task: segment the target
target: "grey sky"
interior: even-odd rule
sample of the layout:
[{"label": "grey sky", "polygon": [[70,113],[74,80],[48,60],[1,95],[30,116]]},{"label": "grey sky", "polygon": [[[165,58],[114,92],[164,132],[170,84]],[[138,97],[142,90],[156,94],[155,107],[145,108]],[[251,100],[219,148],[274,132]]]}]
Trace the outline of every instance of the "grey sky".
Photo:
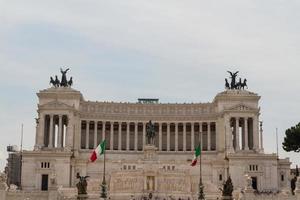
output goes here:
[{"label": "grey sky", "polygon": [[[6,155],[5,148],[8,144],[19,144],[21,123],[24,123],[24,146],[28,149],[32,149],[34,143],[37,102],[36,91],[49,87],[49,77],[59,73],[59,67],[66,66],[71,68],[70,73],[74,78],[74,88],[80,90],[87,100],[110,101],[128,101],[135,102],[138,97],[157,97],[162,102],[205,102],[212,101],[215,95],[223,90],[227,70],[240,70],[240,77],[248,79],[249,90],[261,94],[261,118],[264,122],[265,146],[266,152],[276,152],[275,137],[275,127],[279,129],[279,143],[283,141],[284,130],[300,122],[300,83],[299,79],[300,69],[300,11],[300,1],[269,0],[229,1],[135,0],[106,1],[102,0],[76,1],[29,1],[0,0],[0,87],[1,91],[0,106],[0,170],[4,167]],[[293,162],[299,163],[298,154],[287,154],[280,148],[281,157],[291,156]]]}]

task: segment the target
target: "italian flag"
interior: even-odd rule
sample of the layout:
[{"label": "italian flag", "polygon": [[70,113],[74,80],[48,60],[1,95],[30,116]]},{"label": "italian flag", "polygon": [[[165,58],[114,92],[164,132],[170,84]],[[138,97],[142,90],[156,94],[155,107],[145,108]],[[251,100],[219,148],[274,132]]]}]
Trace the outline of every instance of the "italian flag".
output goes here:
[{"label": "italian flag", "polygon": [[197,163],[197,159],[199,155],[200,157],[201,152],[200,145],[197,145],[199,146],[195,148],[194,157],[194,159],[192,161],[191,166],[195,166]]},{"label": "italian flag", "polygon": [[104,154],[106,145],[106,141],[104,140],[95,148],[97,149],[94,149],[90,157],[90,161],[93,162],[101,155]]}]

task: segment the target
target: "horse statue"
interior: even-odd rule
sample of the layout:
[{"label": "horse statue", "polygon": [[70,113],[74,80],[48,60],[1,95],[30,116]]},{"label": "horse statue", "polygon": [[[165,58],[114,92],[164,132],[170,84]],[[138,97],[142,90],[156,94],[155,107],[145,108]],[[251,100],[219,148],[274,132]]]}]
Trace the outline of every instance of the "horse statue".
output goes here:
[{"label": "horse statue", "polygon": [[79,172],[78,174],[77,172],[76,178],[80,180],[79,181],[76,185],[78,191],[78,195],[85,194],[87,194],[87,181],[86,179],[90,176],[80,176]]},{"label": "horse statue", "polygon": [[56,87],[55,81],[51,75],[49,84],[51,85],[52,83],[52,86]]},{"label": "horse statue", "polygon": [[230,89],[230,85],[229,84],[227,78],[225,78],[225,89]]},{"label": "horse statue", "polygon": [[147,144],[154,145],[154,141],[155,133],[154,125],[152,124],[151,119],[148,124],[147,122],[146,129],[146,134],[147,140]]},{"label": "horse statue", "polygon": [[242,84],[242,80],[243,79],[239,78],[239,82],[236,83],[236,89],[239,89],[240,91]]},{"label": "horse statue", "polygon": [[51,86],[51,84],[55,87],[59,87],[60,85],[60,83],[57,77],[56,75],[54,80],[53,77],[50,77],[50,81],[49,83]]},{"label": "horse statue", "polygon": [[60,86],[60,82],[56,74],[55,79],[55,83],[56,87],[59,87]]},{"label": "horse statue", "polygon": [[245,86],[248,90],[247,81],[247,79],[244,79],[243,83],[241,83],[241,89],[245,89]]},{"label": "horse statue", "polygon": [[73,84],[73,80],[71,76],[70,79],[68,82],[68,86],[71,87]]}]

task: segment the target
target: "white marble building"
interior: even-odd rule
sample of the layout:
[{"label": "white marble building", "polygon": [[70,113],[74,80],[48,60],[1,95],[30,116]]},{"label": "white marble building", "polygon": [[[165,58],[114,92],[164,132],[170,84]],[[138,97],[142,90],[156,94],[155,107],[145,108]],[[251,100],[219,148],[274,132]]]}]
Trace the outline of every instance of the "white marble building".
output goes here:
[{"label": "white marble building", "polygon": [[[38,106],[38,120],[36,131],[35,147],[33,151],[25,151],[23,155],[22,184],[23,190],[52,190],[59,186],[65,188],[74,188],[77,182],[76,173],[90,176],[88,188],[90,197],[99,197],[103,171],[103,156],[94,163],[87,162],[91,152],[104,138],[107,142],[106,161],[107,177],[110,199],[124,199],[131,196],[140,197],[152,193],[154,197],[166,198],[170,196],[188,198],[196,197],[198,189],[199,175],[199,167],[190,167],[194,147],[200,143],[202,147],[202,171],[206,197],[214,199],[220,195],[219,188],[230,174],[236,191],[245,187],[245,174],[251,176],[258,191],[280,191],[289,187],[290,159],[280,159],[274,154],[265,154],[263,147],[263,132],[259,125],[259,118],[260,112],[259,103],[260,95],[244,90],[227,90],[216,95],[211,103],[197,103],[181,104],[159,103],[155,101],[143,101],[135,103],[97,102],[86,101],[80,92],[68,87],[53,87],[36,93],[39,99]],[[157,148],[154,154],[149,157],[145,144],[145,126],[150,119],[155,125],[156,134],[155,143]]]}]

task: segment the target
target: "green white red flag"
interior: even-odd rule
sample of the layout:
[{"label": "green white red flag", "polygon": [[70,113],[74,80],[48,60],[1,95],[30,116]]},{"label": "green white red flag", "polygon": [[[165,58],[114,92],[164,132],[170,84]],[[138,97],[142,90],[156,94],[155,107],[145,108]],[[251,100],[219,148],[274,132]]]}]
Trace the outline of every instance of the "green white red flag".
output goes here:
[{"label": "green white red flag", "polygon": [[96,150],[95,148],[90,156],[90,161],[93,162],[96,160],[97,160],[97,159],[100,155],[104,154],[106,145],[106,141],[104,139],[96,148]]},{"label": "green white red flag", "polygon": [[197,164],[198,156],[200,156],[201,152],[200,144],[195,148],[194,155],[194,159],[192,161],[191,166],[195,166]]}]

